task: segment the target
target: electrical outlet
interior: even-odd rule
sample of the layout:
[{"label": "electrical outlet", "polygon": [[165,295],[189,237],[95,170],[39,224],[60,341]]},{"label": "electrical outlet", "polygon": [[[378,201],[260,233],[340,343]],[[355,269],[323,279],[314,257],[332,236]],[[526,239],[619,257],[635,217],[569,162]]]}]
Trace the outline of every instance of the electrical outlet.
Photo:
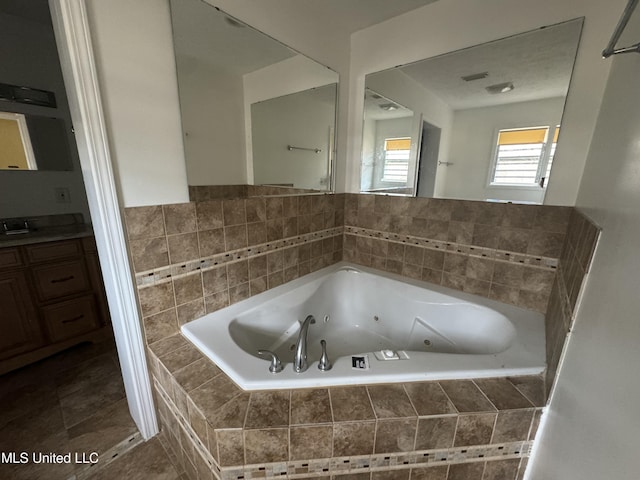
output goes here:
[{"label": "electrical outlet", "polygon": [[62,187],[54,189],[55,197],[57,203],[70,203],[71,200],[68,188]]}]

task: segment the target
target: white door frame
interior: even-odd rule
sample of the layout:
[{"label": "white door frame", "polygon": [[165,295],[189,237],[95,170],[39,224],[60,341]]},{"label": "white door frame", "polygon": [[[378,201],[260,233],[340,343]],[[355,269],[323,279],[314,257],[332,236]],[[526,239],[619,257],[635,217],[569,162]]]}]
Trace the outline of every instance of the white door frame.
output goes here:
[{"label": "white door frame", "polygon": [[49,0],[54,30],[78,148],[80,160],[99,256],[130,413],[145,440],[158,433],[158,428],[150,380],[147,367],[143,335],[136,298],[132,272],[128,257],[116,186],[112,166],[88,22],[85,0]]}]

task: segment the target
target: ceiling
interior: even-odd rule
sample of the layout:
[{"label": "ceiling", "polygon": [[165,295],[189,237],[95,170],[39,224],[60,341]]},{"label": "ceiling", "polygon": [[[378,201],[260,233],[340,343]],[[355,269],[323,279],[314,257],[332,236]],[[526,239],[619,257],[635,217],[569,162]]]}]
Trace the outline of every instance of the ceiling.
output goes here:
[{"label": "ceiling", "polygon": [[[397,118],[402,118],[414,115],[412,111],[396,102],[387,98],[372,90],[367,88],[365,92],[364,113],[365,119],[374,120],[387,120]],[[396,108],[392,110],[381,108],[386,105],[394,105]]]},{"label": "ceiling", "polygon": [[[195,68],[198,63],[203,61],[216,68],[221,68],[233,75],[242,75],[259,69],[297,55],[297,53],[275,40],[248,26],[241,28],[231,25],[227,19],[232,18],[201,0],[170,0],[176,55],[182,67]],[[337,29],[348,35],[354,32],[414,9],[435,2],[435,0],[297,0],[295,12],[304,12],[305,16],[331,22],[333,29]]]},{"label": "ceiling", "polygon": [[205,62],[214,68],[220,69],[232,75],[242,75],[259,69],[297,55],[297,53],[275,40],[239,22],[235,21],[229,16],[200,0],[170,0],[175,53],[181,66],[196,65],[200,62]]},{"label": "ceiling", "polygon": [[302,6],[304,10],[316,18],[322,18],[329,12],[333,23],[346,33],[350,34],[407,12],[435,2],[436,0],[296,0],[296,4]]},{"label": "ceiling", "polygon": [[[454,110],[473,108],[566,96],[582,26],[581,19],[544,28],[414,63],[400,68],[401,71],[435,94]],[[500,94],[489,94],[484,87],[511,81],[515,87],[512,91]],[[487,71],[489,75],[484,79],[467,82],[460,77]]]}]

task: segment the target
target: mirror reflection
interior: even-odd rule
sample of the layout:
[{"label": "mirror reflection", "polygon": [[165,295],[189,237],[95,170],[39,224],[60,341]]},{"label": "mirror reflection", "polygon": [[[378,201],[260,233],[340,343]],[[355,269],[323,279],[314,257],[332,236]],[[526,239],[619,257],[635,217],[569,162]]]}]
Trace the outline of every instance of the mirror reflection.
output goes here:
[{"label": "mirror reflection", "polygon": [[415,182],[416,142],[411,140],[415,137],[415,116],[413,111],[387,98],[371,89],[367,89],[365,93],[362,157],[361,184],[361,192],[384,193],[412,194]]},{"label": "mirror reflection", "polygon": [[190,186],[231,185],[271,185],[308,189],[331,190],[332,178],[338,74],[326,67],[296,52],[201,0],[170,0],[188,182]]},{"label": "mirror reflection", "polygon": [[[549,182],[553,180],[553,164],[563,160],[555,155],[557,143],[561,138],[561,120],[583,22],[581,18],[369,75],[365,79],[366,90],[361,175],[361,191],[393,193],[431,197],[542,204]],[[372,91],[388,103],[404,106],[405,123],[412,111],[411,146],[415,145],[415,160],[412,152],[400,160],[381,149],[379,139],[376,154],[372,155],[370,118]],[[403,172],[394,179],[386,174],[392,167]],[[394,137],[390,134],[382,138],[385,142]]]},{"label": "mirror reflection", "polygon": [[42,116],[0,111],[0,169],[5,170],[72,170],[72,155],[69,144],[65,123],[62,119]]},{"label": "mirror reflection", "polygon": [[[15,177],[13,172],[36,171],[71,171],[78,162],[77,152],[61,69],[47,2],[31,2],[27,7],[25,2],[6,2],[0,2],[0,81],[0,169],[4,178]],[[20,177],[26,174],[16,173]]]}]

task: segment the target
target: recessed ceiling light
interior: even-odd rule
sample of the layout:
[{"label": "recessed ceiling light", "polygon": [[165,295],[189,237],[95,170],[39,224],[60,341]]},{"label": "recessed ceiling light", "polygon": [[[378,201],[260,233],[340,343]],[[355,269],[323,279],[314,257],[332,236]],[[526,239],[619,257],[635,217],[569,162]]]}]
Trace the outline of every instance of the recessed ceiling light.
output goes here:
[{"label": "recessed ceiling light", "polygon": [[495,94],[506,93],[513,90],[515,88],[512,82],[504,82],[506,83],[497,84],[486,87],[486,90],[491,94]]},{"label": "recessed ceiling light", "polygon": [[483,79],[488,77],[488,72],[480,72],[482,73],[477,73],[465,76],[462,76],[461,79],[467,82]]},{"label": "recessed ceiling light", "polygon": [[380,106],[378,107],[386,111],[393,111],[398,109],[399,108],[398,105],[397,105],[393,103],[388,103],[384,104],[378,105]]}]

